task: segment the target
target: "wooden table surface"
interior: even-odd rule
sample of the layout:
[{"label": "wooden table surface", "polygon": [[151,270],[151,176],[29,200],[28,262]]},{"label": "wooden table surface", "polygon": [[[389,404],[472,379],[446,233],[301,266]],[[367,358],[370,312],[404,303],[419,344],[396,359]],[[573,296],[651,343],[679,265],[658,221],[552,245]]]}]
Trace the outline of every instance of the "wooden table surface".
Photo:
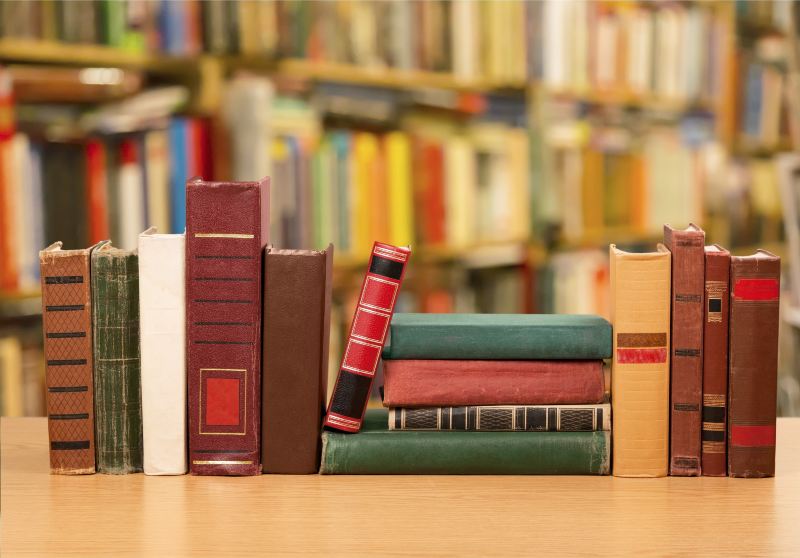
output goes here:
[{"label": "wooden table surface", "polygon": [[466,556],[552,553],[612,555],[641,554],[701,556],[714,555],[800,555],[800,419],[778,419],[777,477],[773,479],[684,478],[624,479],[609,477],[425,477],[269,476],[241,478],[179,476],[167,477],[91,475],[76,477],[50,475],[48,469],[46,420],[42,418],[4,419],[0,422],[1,502],[0,553],[4,558],[19,555],[90,555],[139,556],[295,554]]}]

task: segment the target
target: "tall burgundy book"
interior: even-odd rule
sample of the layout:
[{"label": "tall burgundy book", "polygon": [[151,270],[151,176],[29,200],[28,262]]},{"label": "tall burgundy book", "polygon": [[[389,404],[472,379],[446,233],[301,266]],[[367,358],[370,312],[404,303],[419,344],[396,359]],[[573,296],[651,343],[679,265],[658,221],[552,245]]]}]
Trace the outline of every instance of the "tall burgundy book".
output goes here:
[{"label": "tall burgundy book", "polygon": [[705,246],[705,287],[704,310],[703,355],[702,468],[702,474],[706,476],[726,476],[726,410],[728,367],[729,288],[730,252],[717,245]]},{"label": "tall burgundy book", "polygon": [[672,254],[672,280],[671,295],[672,317],[671,353],[670,458],[669,474],[679,476],[699,476],[701,472],[701,425],[703,350],[703,326],[704,254],[705,232],[693,224],[684,230],[673,229],[669,224],[664,226],[665,244]]},{"label": "tall burgundy book", "polygon": [[190,473],[200,475],[256,475],[260,473],[260,417],[262,252],[268,240],[268,212],[269,178],[256,182],[207,182],[200,179],[188,180],[186,188],[186,334]]},{"label": "tall burgundy book", "polygon": [[751,256],[731,258],[730,290],[729,386],[728,403],[728,475],[735,477],[774,477],[775,466],[776,413],[780,282],[780,258],[766,251],[759,250]]},{"label": "tall burgundy book", "polygon": [[356,432],[360,430],[370,391],[389,326],[411,249],[374,242],[368,269],[361,290],[358,302],[348,336],[342,361],[324,422],[325,427],[348,432]]}]

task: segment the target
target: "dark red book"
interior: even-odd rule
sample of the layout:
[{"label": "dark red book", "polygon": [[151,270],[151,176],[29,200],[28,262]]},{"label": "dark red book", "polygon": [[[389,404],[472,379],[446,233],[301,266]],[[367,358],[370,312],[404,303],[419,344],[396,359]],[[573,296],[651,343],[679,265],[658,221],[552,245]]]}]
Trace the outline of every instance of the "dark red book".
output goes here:
[{"label": "dark red book", "polygon": [[424,234],[427,242],[431,244],[442,244],[445,240],[445,233],[446,219],[444,195],[444,158],[442,144],[432,140],[423,140],[422,156],[423,192],[425,216],[423,221],[425,228]]},{"label": "dark red book", "polygon": [[191,474],[220,475],[256,475],[260,473],[260,419],[262,251],[268,240],[268,210],[269,178],[257,182],[222,183],[191,179],[186,184],[186,294],[189,451]]},{"label": "dark red book", "polygon": [[775,472],[776,409],[780,286],[780,257],[759,249],[755,255],[731,258],[730,290],[730,306],[728,432],[728,475],[735,477],[772,477]]},{"label": "dark red book", "polygon": [[109,238],[106,168],[107,164],[105,144],[101,140],[91,139],[86,145],[87,195],[89,214],[89,239],[91,243],[96,243]]},{"label": "dark red book", "polygon": [[348,336],[342,361],[324,422],[325,427],[355,433],[360,430],[369,395],[389,326],[411,249],[374,242],[368,268]]},{"label": "dark red book", "polygon": [[670,465],[669,474],[679,476],[699,476],[701,472],[701,424],[703,353],[703,339],[704,255],[705,233],[693,223],[686,230],[676,230],[668,225],[664,226],[665,244],[672,254],[672,275],[671,304],[672,309],[671,360],[671,375]]},{"label": "dark red book", "polygon": [[717,245],[705,246],[705,285],[703,351],[703,378],[702,473],[706,476],[725,476],[727,471],[726,458],[726,411],[728,368],[729,287],[730,253]]},{"label": "dark red book", "polygon": [[394,407],[554,404],[578,404],[601,403],[604,399],[603,361],[507,361],[473,360],[384,360],[384,405]]}]

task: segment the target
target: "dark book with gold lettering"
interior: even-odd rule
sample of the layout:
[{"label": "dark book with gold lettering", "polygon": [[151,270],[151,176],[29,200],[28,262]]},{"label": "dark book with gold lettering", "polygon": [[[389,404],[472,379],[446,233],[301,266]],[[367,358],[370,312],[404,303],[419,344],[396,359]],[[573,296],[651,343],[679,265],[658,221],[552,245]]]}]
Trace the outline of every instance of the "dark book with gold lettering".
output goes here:
[{"label": "dark book with gold lettering", "polygon": [[190,473],[202,475],[258,475],[261,471],[260,455],[261,381],[262,254],[268,239],[268,206],[269,178],[256,182],[207,182],[200,179],[188,180],[186,187],[186,293],[189,450]]}]

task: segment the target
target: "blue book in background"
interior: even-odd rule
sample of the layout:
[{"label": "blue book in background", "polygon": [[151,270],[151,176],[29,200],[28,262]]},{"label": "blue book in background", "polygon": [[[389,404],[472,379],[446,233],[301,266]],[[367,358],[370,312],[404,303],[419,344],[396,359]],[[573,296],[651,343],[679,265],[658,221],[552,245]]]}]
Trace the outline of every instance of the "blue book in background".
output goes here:
[{"label": "blue book in background", "polygon": [[160,26],[162,47],[165,52],[171,54],[181,54],[184,52],[186,39],[185,26],[185,7],[183,1],[175,0],[160,2],[159,24]]},{"label": "blue book in background", "polygon": [[185,118],[173,118],[169,127],[170,179],[170,202],[171,210],[170,219],[172,227],[172,233],[182,233],[185,228],[185,185],[189,171],[188,149],[189,141],[189,121]]},{"label": "blue book in background", "polygon": [[758,138],[760,135],[761,122],[762,86],[762,68],[760,64],[754,63],[750,63],[747,70],[744,115],[744,120],[745,134],[752,138]]},{"label": "blue book in background", "polygon": [[31,242],[36,251],[35,257],[32,258],[28,275],[37,282],[40,278],[40,268],[38,256],[38,249],[45,246],[43,215],[44,203],[42,189],[42,150],[39,144],[31,141],[30,146],[28,176],[27,186],[29,190],[28,200],[30,205],[26,210],[30,219],[30,225],[29,230],[32,235]]}]

